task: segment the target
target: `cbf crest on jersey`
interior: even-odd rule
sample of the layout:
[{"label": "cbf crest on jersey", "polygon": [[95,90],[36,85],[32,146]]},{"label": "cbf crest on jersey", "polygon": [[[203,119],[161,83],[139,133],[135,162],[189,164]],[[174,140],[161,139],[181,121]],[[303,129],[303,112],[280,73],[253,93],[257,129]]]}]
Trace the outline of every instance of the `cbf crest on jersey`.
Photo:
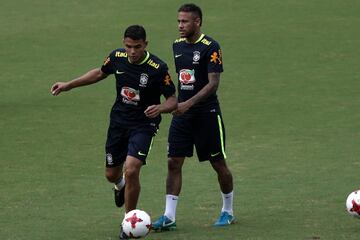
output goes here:
[{"label": "cbf crest on jersey", "polygon": [[148,78],[149,78],[147,74],[143,73],[140,75],[140,82],[139,86],[144,87],[146,87],[147,81],[148,83]]},{"label": "cbf crest on jersey", "polygon": [[194,51],[193,54],[193,64],[199,64],[200,56],[200,52],[198,51]]}]

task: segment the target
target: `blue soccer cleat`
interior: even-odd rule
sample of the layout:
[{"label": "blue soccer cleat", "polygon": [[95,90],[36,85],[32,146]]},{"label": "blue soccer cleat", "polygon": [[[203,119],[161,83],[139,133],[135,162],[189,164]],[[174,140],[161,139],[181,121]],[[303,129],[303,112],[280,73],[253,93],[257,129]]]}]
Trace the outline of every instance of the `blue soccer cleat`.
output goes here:
[{"label": "blue soccer cleat", "polygon": [[235,219],[234,216],[231,215],[227,212],[222,212],[220,216],[216,222],[215,222],[214,226],[216,227],[220,227],[230,225],[235,223]]},{"label": "blue soccer cleat", "polygon": [[158,220],[152,223],[152,229],[156,231],[168,231],[175,230],[176,228],[176,222],[171,220],[167,217],[164,215],[162,215]]}]

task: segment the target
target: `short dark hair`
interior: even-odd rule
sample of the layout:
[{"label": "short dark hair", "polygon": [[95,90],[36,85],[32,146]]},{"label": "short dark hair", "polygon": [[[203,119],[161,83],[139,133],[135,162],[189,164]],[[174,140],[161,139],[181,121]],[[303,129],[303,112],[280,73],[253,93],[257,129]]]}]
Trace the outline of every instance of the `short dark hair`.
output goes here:
[{"label": "short dark hair", "polygon": [[125,31],[124,35],[124,39],[126,38],[130,38],[134,40],[142,40],[146,41],[146,33],[145,28],[139,25],[130,25]]},{"label": "short dark hair", "polygon": [[190,4],[185,4],[180,7],[178,11],[179,12],[189,12],[193,13],[198,17],[200,18],[200,27],[202,24],[202,11],[200,7],[192,3],[188,3]]}]

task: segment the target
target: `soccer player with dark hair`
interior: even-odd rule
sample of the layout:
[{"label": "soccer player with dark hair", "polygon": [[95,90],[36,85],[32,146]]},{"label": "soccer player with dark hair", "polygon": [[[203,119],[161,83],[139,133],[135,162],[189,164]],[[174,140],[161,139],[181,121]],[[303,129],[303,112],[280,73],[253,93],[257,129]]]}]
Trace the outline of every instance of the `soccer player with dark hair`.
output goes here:
[{"label": "soccer player with dark hair", "polygon": [[[55,96],[62,92],[78,87],[95,83],[106,78],[110,74],[115,74],[117,96],[111,112],[106,144],[106,165],[105,174],[108,181],[115,184],[115,203],[120,208],[125,202],[125,213],[136,208],[140,190],[140,183],[139,176],[141,167],[146,164],[146,158],[150,151],[153,139],[157,132],[161,119],[160,114],[172,112],[177,106],[177,100],[175,96],[175,87],[168,72],[168,67],[162,60],[145,50],[147,45],[145,28],[138,25],[128,26],[125,32],[123,42],[124,48],[113,50],[105,60],[101,68],[96,68],[68,82],[57,82],[51,88],[51,92]],[[167,99],[160,103],[161,94]],[[127,237],[120,233],[120,239]]]},{"label": "soccer player with dark hair", "polygon": [[182,167],[186,157],[193,157],[193,146],[195,146],[199,162],[208,161],[216,172],[223,200],[223,206],[219,217],[213,226],[225,226],[234,223],[233,204],[233,182],[232,175],[225,162],[225,129],[216,92],[220,81],[220,74],[223,70],[222,53],[219,45],[215,40],[201,32],[202,18],[202,10],[194,4],[185,4],[178,9],[178,29],[181,37],[172,44],[176,70],[178,74],[178,109],[174,111],[168,138],[168,174],[166,182],[166,205],[164,215],[153,223],[153,229],[157,231],[176,229],[175,217],[177,204],[182,184]]}]

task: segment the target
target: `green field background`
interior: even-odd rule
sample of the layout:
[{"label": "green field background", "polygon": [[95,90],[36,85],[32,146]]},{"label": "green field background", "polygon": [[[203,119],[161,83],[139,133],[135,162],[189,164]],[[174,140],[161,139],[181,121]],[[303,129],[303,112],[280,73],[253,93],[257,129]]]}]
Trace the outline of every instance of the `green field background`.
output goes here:
[{"label": "green field background", "polygon": [[[198,240],[237,239],[259,240],[272,239],[360,239],[360,220],[350,217],[345,210],[345,199],[350,192],[360,187],[359,173],[360,161],[360,0],[223,0],[194,1],[202,7],[204,14],[203,32],[219,41],[223,49],[224,70],[218,92],[226,127],[228,164],[233,173],[235,188],[234,211],[238,223],[226,228],[213,228],[212,224],[220,213],[221,198],[215,174],[208,163],[199,164],[196,158],[187,159],[183,170],[184,180],[177,215],[178,231],[150,234],[147,239],[194,239]],[[73,90],[56,97],[51,96],[49,89],[54,82],[70,80],[101,64],[110,51],[121,46],[123,30],[130,24],[141,24],[147,29],[149,44],[147,49],[168,62],[174,81],[175,77],[171,48],[172,41],[177,37],[177,10],[183,1],[149,0],[106,1],[2,0],[0,7],[0,240],[7,240],[117,239],[120,224],[124,211],[114,207],[112,187],[104,178],[104,145],[111,106],[115,98],[115,85],[113,76],[95,85]],[[148,212],[154,219],[164,212],[167,132],[171,115],[165,115],[146,167],[141,172],[142,189],[138,207]]]}]

